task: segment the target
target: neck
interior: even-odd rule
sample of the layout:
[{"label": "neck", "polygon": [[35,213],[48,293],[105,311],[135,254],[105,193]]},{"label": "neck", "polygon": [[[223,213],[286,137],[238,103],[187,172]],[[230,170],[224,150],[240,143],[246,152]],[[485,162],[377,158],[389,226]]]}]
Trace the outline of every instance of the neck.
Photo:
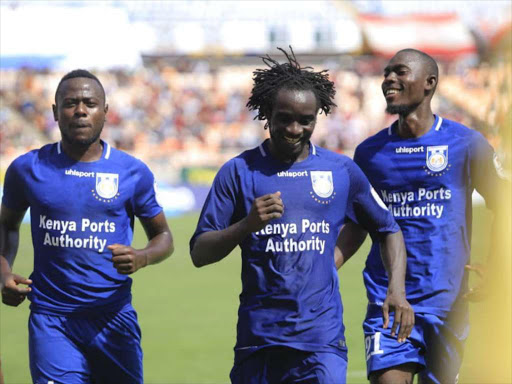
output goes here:
[{"label": "neck", "polygon": [[301,162],[306,159],[309,155],[309,149],[311,144],[309,143],[305,145],[301,153],[296,156],[288,156],[278,150],[270,138],[267,143],[268,143],[267,147],[271,155],[278,160],[288,164],[291,164],[297,162]]},{"label": "neck", "polygon": [[398,128],[398,135],[403,138],[416,138],[421,136],[427,133],[430,129],[435,121],[435,117],[432,112],[429,105],[429,107],[424,109],[419,108],[410,113],[406,115],[399,115]]},{"label": "neck", "polygon": [[66,142],[65,140],[61,140],[62,149],[69,157],[77,161],[84,162],[91,162],[99,160],[101,158],[103,151],[103,146],[99,138],[98,140],[87,146],[82,146]]}]

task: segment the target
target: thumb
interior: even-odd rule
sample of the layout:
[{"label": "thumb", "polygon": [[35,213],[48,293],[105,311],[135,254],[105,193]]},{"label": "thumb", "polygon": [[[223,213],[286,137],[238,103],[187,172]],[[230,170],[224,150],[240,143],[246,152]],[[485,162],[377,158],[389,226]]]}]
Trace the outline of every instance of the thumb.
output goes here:
[{"label": "thumb", "polygon": [[114,244],[109,245],[108,244],[107,249],[112,250],[113,250],[121,246],[120,244],[116,243]]}]

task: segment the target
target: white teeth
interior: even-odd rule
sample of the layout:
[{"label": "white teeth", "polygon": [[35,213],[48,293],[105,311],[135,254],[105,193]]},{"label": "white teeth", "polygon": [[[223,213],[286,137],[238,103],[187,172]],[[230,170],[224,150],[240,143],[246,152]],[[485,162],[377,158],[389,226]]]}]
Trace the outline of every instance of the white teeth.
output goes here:
[{"label": "white teeth", "polygon": [[399,90],[393,89],[388,89],[385,94],[387,95],[396,94],[400,91]]},{"label": "white teeth", "polygon": [[300,138],[292,138],[284,137],[285,141],[287,141],[289,143],[294,144],[298,142],[299,142]]}]

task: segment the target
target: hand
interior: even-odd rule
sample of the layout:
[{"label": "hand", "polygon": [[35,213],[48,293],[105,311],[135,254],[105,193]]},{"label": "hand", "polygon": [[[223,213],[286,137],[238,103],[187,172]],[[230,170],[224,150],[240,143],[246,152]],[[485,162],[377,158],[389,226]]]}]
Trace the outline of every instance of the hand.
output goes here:
[{"label": "hand", "polygon": [[479,302],[484,300],[488,297],[488,293],[487,272],[485,266],[479,264],[475,264],[471,265],[469,264],[464,266],[467,271],[472,271],[476,273],[481,280],[474,288],[470,288],[468,292],[464,294],[463,298],[469,301],[474,302]]},{"label": "hand", "polygon": [[246,219],[250,232],[256,232],[262,229],[270,221],[282,217],[284,210],[284,205],[281,198],[281,192],[277,192],[272,194],[269,194],[256,198],[253,203],[250,212]]},{"label": "hand", "polygon": [[386,298],[382,307],[384,323],[383,328],[387,329],[389,322],[389,312],[394,310],[394,320],[391,329],[391,334],[394,338],[396,334],[397,328],[399,328],[397,339],[400,343],[406,340],[406,338],[410,336],[415,322],[414,311],[413,309],[405,298],[404,294],[395,294],[389,291],[388,292]]},{"label": "hand", "polygon": [[[15,274],[10,273],[3,277],[2,278],[2,302],[7,305],[16,307],[20,304],[25,300],[26,296],[32,289],[28,285],[33,284],[32,283],[32,280],[26,278]],[[27,285],[27,287],[26,287],[22,285]]]},{"label": "hand", "polygon": [[147,255],[146,251],[140,251],[135,249],[130,246],[123,245],[119,244],[112,244],[107,247],[112,253],[112,261],[118,273],[127,275],[131,274],[144,267],[148,264]]}]

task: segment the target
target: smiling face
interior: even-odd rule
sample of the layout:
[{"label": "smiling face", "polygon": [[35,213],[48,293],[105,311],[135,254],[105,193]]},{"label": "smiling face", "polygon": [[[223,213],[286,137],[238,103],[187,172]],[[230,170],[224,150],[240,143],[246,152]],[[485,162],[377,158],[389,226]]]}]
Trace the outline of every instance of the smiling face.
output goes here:
[{"label": "smiling face", "polygon": [[384,80],[382,84],[382,89],[386,100],[387,106],[386,111],[391,114],[407,115],[414,111],[421,104],[426,100],[435,86],[437,79],[428,74],[424,62],[418,54],[406,51],[397,53],[391,60],[384,70]]},{"label": "smiling face", "polygon": [[63,141],[74,146],[83,147],[87,147],[99,140],[100,135],[103,128],[108,107],[105,103],[105,97],[103,91],[98,83],[94,79],[79,77],[65,80],[61,85],[56,98],[56,103],[53,107],[54,118],[58,123],[61,133]]},{"label": "smiling face", "polygon": [[276,95],[272,110],[268,121],[270,132],[270,150],[274,156],[286,162],[300,161],[308,157],[309,150],[309,140],[315,128],[317,115],[319,109],[316,97],[314,92],[310,90],[300,90],[280,89]]}]

